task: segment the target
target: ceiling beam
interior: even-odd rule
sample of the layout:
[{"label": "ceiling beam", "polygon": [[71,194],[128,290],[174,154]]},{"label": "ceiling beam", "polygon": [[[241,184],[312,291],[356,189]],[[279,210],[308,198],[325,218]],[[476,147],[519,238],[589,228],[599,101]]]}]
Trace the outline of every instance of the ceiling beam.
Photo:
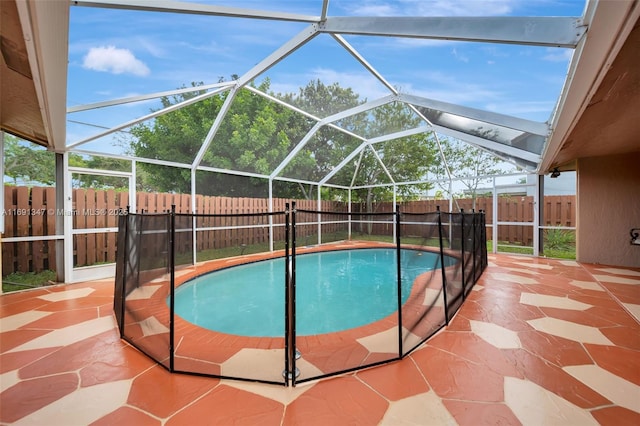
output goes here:
[{"label": "ceiling beam", "polygon": [[249,9],[184,2],[165,0],[102,0],[98,1],[84,0],[75,0],[71,3],[78,6],[134,10],[174,13],[198,15],[221,16],[226,17],[259,19],[285,21],[304,22],[310,23],[320,21],[320,16],[314,16]]},{"label": "ceiling beam", "polygon": [[512,157],[516,157],[529,162],[535,163],[539,163],[541,158],[539,155],[514,147],[489,140],[440,126],[434,124],[433,128],[439,133],[456,138],[461,141],[500,153],[501,152]]},{"label": "ceiling beam", "polygon": [[512,129],[546,137],[548,134],[548,125],[544,123],[478,109],[458,105],[407,94],[398,94],[399,100],[414,105],[448,113],[455,115]]},{"label": "ceiling beam", "polygon": [[580,17],[514,17],[507,17],[330,17],[319,26],[319,31],[328,33],[385,36],[444,40],[512,44],[574,48],[585,33],[586,29]]}]

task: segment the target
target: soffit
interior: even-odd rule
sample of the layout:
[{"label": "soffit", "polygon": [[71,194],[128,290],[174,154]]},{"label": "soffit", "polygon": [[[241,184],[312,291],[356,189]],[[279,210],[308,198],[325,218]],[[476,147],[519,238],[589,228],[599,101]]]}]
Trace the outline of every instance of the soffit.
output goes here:
[{"label": "soffit", "polygon": [[573,131],[569,135],[552,163],[552,168],[560,166],[579,158],[613,155],[640,151],[640,26],[637,21],[635,26],[599,87],[583,113]]},{"label": "soffit", "polygon": [[640,2],[592,2],[593,14],[587,13],[589,28],[583,45],[578,47],[575,60],[568,78],[568,82],[558,110],[541,164],[540,173],[547,173],[556,168],[560,170],[575,170],[577,159],[581,158],[613,155],[640,151],[640,121],[637,114],[640,109],[640,33]]},{"label": "soffit", "polygon": [[67,74],[69,1],[10,1],[0,0],[1,30],[0,48],[2,55],[0,86],[2,90],[0,98],[0,125],[3,130],[44,146],[60,151],[64,150],[66,118],[66,78]]}]

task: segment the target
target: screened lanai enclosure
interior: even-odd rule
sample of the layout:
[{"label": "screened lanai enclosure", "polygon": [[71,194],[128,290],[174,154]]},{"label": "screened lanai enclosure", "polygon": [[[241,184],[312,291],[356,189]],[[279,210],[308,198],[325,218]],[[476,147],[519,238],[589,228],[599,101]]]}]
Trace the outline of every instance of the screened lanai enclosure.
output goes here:
[{"label": "screened lanai enclosure", "polygon": [[[16,186],[5,190],[4,205],[16,214],[4,216],[3,271],[54,269],[59,283],[115,277],[114,309],[122,337],[170,370],[210,376],[290,384],[361,369],[402,358],[447,324],[487,265],[487,252],[507,251],[538,255],[574,238],[575,199],[570,175],[544,177],[541,166],[596,3],[566,2],[310,1],[81,1],[49,3],[29,7],[16,3],[21,16],[55,13],[65,22],[60,62],[67,76],[65,125],[49,153],[32,148],[28,158],[55,171],[49,179],[43,169],[20,174],[9,166],[20,161],[26,143],[5,135],[5,172]],[[271,330],[236,329],[247,325],[273,325]],[[548,190],[563,179],[568,192]],[[321,312],[340,322],[318,320]],[[332,300],[338,288],[350,290]],[[229,289],[216,285],[234,279]],[[30,188],[20,182],[48,184]],[[273,316],[248,317],[252,311]]]},{"label": "screened lanai enclosure", "polygon": [[[66,98],[66,116],[55,110],[50,118],[59,134],[47,153],[56,175],[47,181],[51,190],[15,190],[4,198],[5,209],[17,214],[4,217],[3,271],[55,269],[59,283],[114,276],[118,216],[124,213],[159,213],[200,214],[275,213],[290,201],[310,211],[338,211],[348,214],[393,214],[399,212],[485,213],[490,252],[510,247],[531,255],[542,254],[548,234],[574,233],[575,201],[546,200],[552,180],[540,175],[540,165],[554,127],[596,3],[568,2],[456,2],[282,1],[80,1],[18,6],[19,16],[58,15],[62,29],[40,28],[40,32],[58,31],[66,46],[51,42],[50,51],[66,74],[66,94],[50,92]],[[237,232],[225,237],[228,256],[281,249],[272,238],[261,238],[259,244]],[[348,237],[371,238],[377,226],[367,220],[351,228]],[[23,143],[5,135],[5,157]],[[25,180],[42,184],[45,180],[34,171]],[[196,227],[191,252],[200,252]],[[30,214],[18,215],[26,201]],[[316,236],[306,244],[323,242]],[[19,231],[28,222],[28,233]]]}]

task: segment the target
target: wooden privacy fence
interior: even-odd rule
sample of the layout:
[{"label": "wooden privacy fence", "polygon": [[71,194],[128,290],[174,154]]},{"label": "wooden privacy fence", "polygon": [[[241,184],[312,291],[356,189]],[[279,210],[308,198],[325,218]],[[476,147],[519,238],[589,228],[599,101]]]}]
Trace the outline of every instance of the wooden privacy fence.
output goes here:
[{"label": "wooden privacy fence", "polygon": [[[544,222],[540,226],[552,226],[575,227],[575,196],[544,196]],[[499,196],[498,201],[498,222],[533,223],[534,219],[534,198],[530,196]],[[498,241],[520,245],[531,246],[533,242],[533,227],[522,225],[498,225]],[[466,212],[477,211],[485,211],[487,225],[493,225],[493,197],[480,197],[476,199],[475,208],[472,199],[458,199],[453,205],[453,212],[458,211],[458,207]],[[445,212],[449,211],[449,200],[419,200],[399,203],[399,211],[409,213],[433,212],[439,207],[441,211]],[[376,204],[373,211],[388,212],[393,211],[393,206],[391,202]],[[354,207],[353,211],[364,211],[364,206]],[[492,238],[490,228],[487,232],[488,239]],[[417,235],[419,228],[414,228]],[[407,229],[411,232],[411,228]]]},{"label": "wooden privacy fence", "polygon": [[[117,228],[118,216],[128,207],[129,193],[112,190],[73,189],[73,209],[69,211],[56,207],[55,187],[19,187],[5,186],[4,212],[5,228],[3,238],[18,237],[43,237],[56,235],[56,218],[63,216],[71,216],[74,230],[91,230],[101,228]],[[267,230],[268,218],[264,223],[264,227],[231,229],[236,226],[256,226],[254,218],[215,218],[205,223],[206,219],[200,219],[199,227],[207,226],[212,227],[220,226],[232,228],[219,231],[199,231],[197,249],[201,250],[266,243],[270,238]],[[14,272],[39,272],[47,269],[56,270],[56,240],[40,240],[38,241],[2,242],[2,272],[5,276]],[[75,233],[74,238],[74,266],[83,266],[115,262],[116,234],[112,232],[87,233]],[[217,197],[196,195],[196,212],[206,214],[235,214],[268,212],[268,199]],[[174,204],[178,213],[191,213],[191,196],[186,194],[148,193],[138,192],[136,196],[137,212],[156,213],[168,212]],[[346,210],[345,204],[340,202],[322,201],[321,210]],[[180,232],[176,242],[183,252],[190,243],[190,232]],[[313,200],[297,200],[297,207],[303,209],[317,209],[317,202]],[[274,199],[272,211],[284,211],[288,199]],[[284,227],[277,227],[274,240],[284,239]]]},{"label": "wooden privacy fence", "polygon": [[[32,237],[31,241],[2,243],[2,262],[3,276],[15,272],[37,272],[48,269],[56,270],[56,240],[38,240],[34,237],[56,236],[56,220],[61,216],[71,216],[74,230],[90,230],[100,228],[116,228],[119,214],[128,206],[128,193],[111,190],[73,189],[73,207],[70,212],[56,206],[55,187],[26,187],[4,186],[4,216],[5,228],[3,238],[18,237]],[[116,235],[112,232],[74,234],[74,266],[82,266],[115,262]],[[264,243],[268,241],[266,225],[249,229],[226,229],[222,231],[199,231],[197,250]],[[268,212],[268,199],[220,197],[196,195],[196,212],[207,214],[228,214]],[[169,211],[174,204],[178,213],[191,213],[191,198],[189,194],[137,193],[136,198],[137,211],[152,213]],[[575,196],[546,196],[545,201],[545,226],[575,226]],[[533,222],[533,197],[512,197],[500,197],[498,205],[498,221]],[[512,226],[499,226],[499,240],[519,244],[531,245],[532,227]],[[424,200],[401,203],[400,210],[406,212],[434,212],[439,205],[442,211],[449,211],[449,200]],[[254,219],[238,219],[203,222],[196,226],[251,226],[262,225]],[[492,198],[478,198],[476,202],[476,210],[485,210],[488,225],[492,220]],[[320,210],[345,212],[348,208],[344,202],[322,201]],[[299,209],[317,210],[317,200],[295,200]],[[284,211],[287,199],[273,199],[273,211]],[[392,203],[380,203],[374,206],[374,211],[385,212],[393,211]],[[458,200],[459,206],[469,212],[472,208],[472,200]],[[273,237],[277,241],[284,239],[284,231],[280,226]],[[315,227],[300,227],[301,233],[314,232]],[[332,228],[323,226],[323,232],[331,232]],[[357,212],[360,207],[355,205],[352,211]],[[184,240],[185,246],[191,240]]]}]

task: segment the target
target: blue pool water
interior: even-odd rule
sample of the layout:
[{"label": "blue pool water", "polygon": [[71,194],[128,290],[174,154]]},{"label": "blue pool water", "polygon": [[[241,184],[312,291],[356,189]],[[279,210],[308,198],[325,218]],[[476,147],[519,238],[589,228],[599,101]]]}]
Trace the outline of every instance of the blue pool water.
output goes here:
[{"label": "blue pool water", "polygon": [[[396,250],[385,249],[359,249],[323,252],[298,255],[296,259],[297,282],[296,287],[296,335],[312,335],[339,331],[357,327],[377,321],[397,311],[397,279]],[[284,335],[285,323],[285,273],[284,258],[277,258],[229,268],[205,274],[182,285],[175,292],[175,314],[194,324],[212,330],[235,335],[280,337]],[[419,274],[439,267],[439,256],[433,253],[415,250],[401,250],[402,290],[403,302],[409,297],[412,283]]]}]

